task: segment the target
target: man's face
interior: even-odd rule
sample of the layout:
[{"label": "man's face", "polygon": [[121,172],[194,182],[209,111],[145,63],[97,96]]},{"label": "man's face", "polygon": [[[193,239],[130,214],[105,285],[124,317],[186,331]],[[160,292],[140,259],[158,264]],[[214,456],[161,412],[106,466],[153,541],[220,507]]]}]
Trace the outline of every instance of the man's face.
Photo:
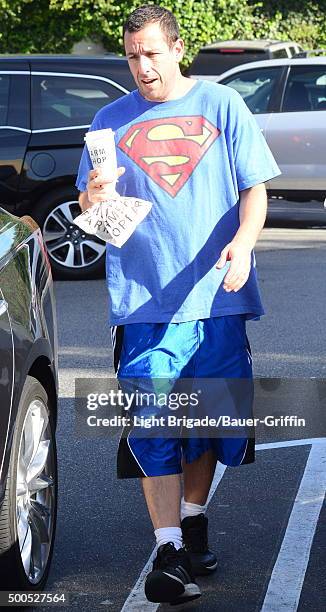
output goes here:
[{"label": "man's face", "polygon": [[179,62],[182,58],[184,49],[182,40],[178,39],[170,48],[165,35],[161,29],[159,23],[155,22],[147,25],[138,32],[126,32],[124,38],[125,50],[128,60],[130,69],[140,92],[144,98],[150,101],[162,102],[173,98],[178,81],[180,77]]}]

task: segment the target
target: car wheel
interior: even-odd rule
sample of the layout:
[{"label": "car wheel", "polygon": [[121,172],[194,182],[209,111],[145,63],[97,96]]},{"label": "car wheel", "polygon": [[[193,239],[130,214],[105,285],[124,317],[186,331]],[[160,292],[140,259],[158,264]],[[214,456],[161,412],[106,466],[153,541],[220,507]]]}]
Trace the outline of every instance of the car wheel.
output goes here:
[{"label": "car wheel", "polygon": [[0,589],[5,590],[11,589],[20,590],[41,590],[45,584],[50,567],[55,533],[57,502],[57,470],[55,436],[53,421],[51,417],[48,397],[44,388],[35,378],[28,376],[23,389],[19,405],[12,443],[9,469],[4,500],[0,510]]},{"label": "car wheel", "polygon": [[105,243],[93,235],[88,234],[74,224],[74,218],[81,213],[77,196],[77,191],[69,188],[58,191],[39,203],[35,217],[42,229],[43,236],[47,249],[54,277],[63,279],[80,280],[103,277],[105,268],[105,253],[106,247]]}]

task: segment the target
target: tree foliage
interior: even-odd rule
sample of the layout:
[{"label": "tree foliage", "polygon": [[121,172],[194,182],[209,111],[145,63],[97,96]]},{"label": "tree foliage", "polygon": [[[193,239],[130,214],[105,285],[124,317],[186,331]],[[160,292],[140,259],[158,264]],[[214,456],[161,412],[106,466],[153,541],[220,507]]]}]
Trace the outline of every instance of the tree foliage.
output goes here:
[{"label": "tree foliage", "polygon": [[[186,43],[185,65],[189,62],[201,46],[218,39],[241,38],[249,39],[265,37],[297,41],[307,48],[326,47],[326,0],[167,0],[157,3],[173,11],[181,27],[181,34]],[[0,0],[1,27],[0,32],[0,53],[70,52],[73,44],[86,37],[102,42],[109,51],[123,53],[122,34],[122,24],[131,10],[144,3],[142,0]]]}]

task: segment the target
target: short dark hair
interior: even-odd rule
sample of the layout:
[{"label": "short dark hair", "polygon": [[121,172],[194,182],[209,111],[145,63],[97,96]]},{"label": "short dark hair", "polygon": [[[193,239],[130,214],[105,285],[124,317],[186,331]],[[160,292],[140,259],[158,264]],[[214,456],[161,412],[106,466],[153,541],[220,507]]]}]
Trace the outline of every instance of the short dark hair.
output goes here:
[{"label": "short dark hair", "polygon": [[175,17],[168,9],[155,5],[148,5],[143,5],[134,10],[128,17],[123,26],[123,38],[126,32],[136,32],[144,28],[148,24],[158,22],[163,33],[165,34],[169,47],[173,46],[180,36],[179,27]]}]

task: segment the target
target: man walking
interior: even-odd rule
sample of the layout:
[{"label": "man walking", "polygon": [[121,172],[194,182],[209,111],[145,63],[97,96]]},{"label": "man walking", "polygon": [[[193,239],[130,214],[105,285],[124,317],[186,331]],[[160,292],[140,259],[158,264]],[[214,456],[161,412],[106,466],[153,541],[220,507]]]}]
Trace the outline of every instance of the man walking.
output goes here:
[{"label": "man walking", "polygon": [[[152,210],[121,249],[108,245],[107,250],[107,276],[115,365],[119,379],[146,378],[252,378],[251,356],[245,329],[247,319],[259,318],[263,311],[258,289],[253,249],[265,220],[267,203],[264,182],[278,175],[279,171],[254,119],[239,95],[231,88],[182,76],[179,66],[184,50],[176,19],[167,9],[153,5],[145,5],[132,12],[124,26],[124,48],[138,89],[100,110],[94,119],[90,130],[112,128],[115,133],[120,178],[117,189],[121,195],[136,196],[153,202]],[[227,465],[236,466],[254,461],[254,440],[246,438],[189,439],[140,437],[131,430],[120,440],[118,455],[118,477],[140,477],[158,547],[153,569],[146,579],[145,592],[149,601],[179,603],[201,596],[194,576],[215,571],[218,558],[208,549],[206,503],[217,460]],[[84,150],[77,180],[82,210],[109,197],[110,186],[98,169],[93,171],[88,153]],[[183,495],[181,499],[181,472],[183,476]]]}]

